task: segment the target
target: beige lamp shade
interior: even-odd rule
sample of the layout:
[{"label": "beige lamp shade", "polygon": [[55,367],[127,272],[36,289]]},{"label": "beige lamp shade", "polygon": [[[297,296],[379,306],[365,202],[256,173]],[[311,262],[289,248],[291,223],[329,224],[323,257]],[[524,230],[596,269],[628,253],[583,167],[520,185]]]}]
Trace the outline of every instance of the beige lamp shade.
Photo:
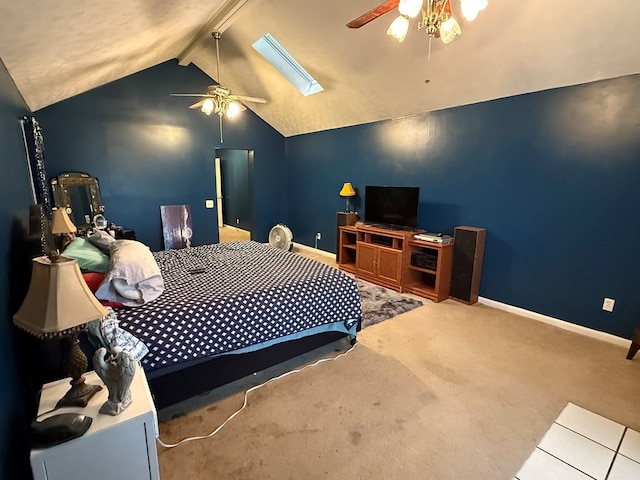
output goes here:
[{"label": "beige lamp shade", "polygon": [[76,260],[60,256],[57,261],[52,262],[47,256],[33,258],[32,276],[28,292],[21,307],[13,317],[13,321],[17,326],[38,337],[49,337],[71,333],[79,330],[88,322],[105,317],[109,313],[93,294],[84,280]]},{"label": "beige lamp shade", "polygon": [[339,195],[345,197],[355,196],[356,193],[351,183],[347,182],[345,183],[344,183]]},{"label": "beige lamp shade", "polygon": [[77,230],[76,226],[73,223],[64,208],[57,208],[52,211],[51,233],[56,234],[66,234],[76,232]]}]

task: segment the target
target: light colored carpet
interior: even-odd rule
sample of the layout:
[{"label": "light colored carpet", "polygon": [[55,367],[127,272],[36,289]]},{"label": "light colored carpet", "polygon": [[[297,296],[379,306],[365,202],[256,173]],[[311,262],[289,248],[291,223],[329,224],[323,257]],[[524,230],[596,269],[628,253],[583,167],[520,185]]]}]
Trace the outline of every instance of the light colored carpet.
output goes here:
[{"label": "light colored carpet", "polygon": [[[177,479],[457,479],[512,479],[568,401],[637,430],[640,425],[640,360],[625,360],[626,349],[478,304],[470,306],[449,300],[436,304],[426,300],[423,306],[359,332],[357,347],[346,356],[274,382],[249,395],[249,406],[212,438],[187,443],[173,449],[158,448],[162,480]],[[164,442],[175,443],[185,437],[209,433],[242,405],[243,389],[284,371],[349,348],[347,341],[332,345],[160,413],[160,436]]]}]

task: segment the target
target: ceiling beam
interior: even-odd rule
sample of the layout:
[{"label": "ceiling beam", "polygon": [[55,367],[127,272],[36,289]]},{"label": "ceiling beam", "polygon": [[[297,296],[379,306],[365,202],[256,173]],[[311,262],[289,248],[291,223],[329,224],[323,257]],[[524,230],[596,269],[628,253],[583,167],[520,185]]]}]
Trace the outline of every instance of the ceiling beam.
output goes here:
[{"label": "ceiling beam", "polygon": [[227,0],[212,16],[204,26],[196,33],[182,50],[177,57],[179,65],[186,66],[191,63],[191,56],[199,40],[205,36],[209,37],[214,30],[222,33],[231,25],[233,17],[249,0]]}]

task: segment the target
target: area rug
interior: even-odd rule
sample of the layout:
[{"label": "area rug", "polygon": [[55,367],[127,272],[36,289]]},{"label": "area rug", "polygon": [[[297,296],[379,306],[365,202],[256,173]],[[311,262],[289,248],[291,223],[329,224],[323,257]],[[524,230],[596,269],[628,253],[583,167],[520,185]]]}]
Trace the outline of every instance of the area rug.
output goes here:
[{"label": "area rug", "polygon": [[383,321],[418,307],[422,305],[422,301],[404,296],[392,290],[364,281],[360,279],[355,279],[360,293],[362,308],[362,328],[379,323]]}]

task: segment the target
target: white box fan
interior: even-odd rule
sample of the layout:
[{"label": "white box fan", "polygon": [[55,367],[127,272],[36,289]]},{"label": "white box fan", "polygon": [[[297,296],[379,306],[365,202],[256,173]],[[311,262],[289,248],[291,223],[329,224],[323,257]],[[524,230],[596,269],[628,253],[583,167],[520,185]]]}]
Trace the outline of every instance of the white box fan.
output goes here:
[{"label": "white box fan", "polygon": [[291,251],[293,247],[293,234],[287,226],[283,224],[278,224],[271,228],[269,235],[269,245],[272,247],[288,251]]}]

